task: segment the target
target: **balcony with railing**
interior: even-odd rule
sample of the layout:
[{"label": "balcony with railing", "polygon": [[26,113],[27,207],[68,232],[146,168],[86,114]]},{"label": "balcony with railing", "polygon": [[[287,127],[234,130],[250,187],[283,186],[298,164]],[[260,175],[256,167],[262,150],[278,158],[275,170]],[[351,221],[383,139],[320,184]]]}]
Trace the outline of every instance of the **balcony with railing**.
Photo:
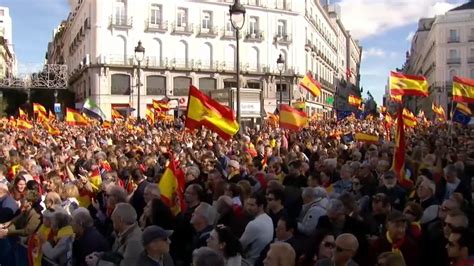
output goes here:
[{"label": "balcony with railing", "polygon": [[101,64],[102,63],[110,65],[130,66],[133,66],[134,64],[134,56],[129,56],[121,54],[109,54],[107,55],[103,55]]},{"label": "balcony with railing", "polygon": [[276,0],[275,4],[275,8],[278,9],[282,10],[291,11],[292,9],[292,5],[291,0]]},{"label": "balcony with railing", "polygon": [[151,32],[159,32],[164,33],[168,31],[168,21],[154,21],[146,20],[146,31]]},{"label": "balcony with railing", "polygon": [[[222,35],[221,39],[227,40],[231,40],[236,38],[236,31],[232,29],[233,30],[228,31],[225,27],[223,28],[222,29]],[[242,33],[241,32],[240,35],[240,39],[242,35]]]},{"label": "balcony with railing", "polygon": [[286,34],[279,34],[277,33],[274,37],[275,42],[279,44],[286,45],[288,45],[292,43],[292,40],[290,35]]},{"label": "balcony with railing", "polygon": [[461,58],[448,58],[447,60],[447,64],[461,64]]},{"label": "balcony with railing", "polygon": [[218,33],[218,28],[215,26],[208,27],[206,28],[201,25],[198,26],[197,37],[204,37],[213,38],[217,37]]},{"label": "balcony with railing", "polygon": [[182,24],[178,25],[176,22],[172,23],[172,32],[173,34],[186,35],[192,35],[194,32],[193,24]]},{"label": "balcony with railing", "polygon": [[154,68],[163,68],[167,66],[168,60],[166,57],[165,59],[155,56],[147,56],[144,61],[144,66]]},{"label": "balcony with railing", "polygon": [[259,7],[265,7],[264,2],[263,0],[247,0],[247,3],[246,4]]},{"label": "balcony with railing", "polygon": [[459,43],[460,41],[460,37],[458,36],[450,36],[449,38],[448,36],[447,43]]},{"label": "balcony with railing", "polygon": [[133,24],[133,18],[128,16],[111,16],[110,19],[110,26],[116,28],[128,29],[132,28]]},{"label": "balcony with railing", "polygon": [[263,31],[259,30],[252,31],[254,32],[249,31],[245,33],[245,41],[254,42],[262,42],[264,40]]},{"label": "balcony with railing", "polygon": [[474,63],[474,57],[472,56],[467,58],[467,63],[472,64]]}]

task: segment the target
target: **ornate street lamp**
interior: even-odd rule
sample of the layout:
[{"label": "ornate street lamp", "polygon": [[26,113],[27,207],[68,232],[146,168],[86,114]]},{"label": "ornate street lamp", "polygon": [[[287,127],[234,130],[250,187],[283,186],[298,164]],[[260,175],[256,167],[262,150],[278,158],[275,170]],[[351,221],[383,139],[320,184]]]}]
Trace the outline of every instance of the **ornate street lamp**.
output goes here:
[{"label": "ornate street lamp", "polygon": [[141,61],[143,61],[145,53],[145,49],[142,45],[141,41],[139,41],[137,46],[135,48],[135,59],[137,60],[138,64],[137,74],[138,78],[137,87],[137,112],[137,117],[139,121],[140,119],[140,88],[141,82],[140,73],[141,65]]},{"label": "ornate street lamp", "polygon": [[282,102],[282,93],[283,89],[282,84],[282,72],[284,69],[285,65],[285,61],[281,54],[280,54],[276,62],[277,62],[277,67],[279,71],[280,77],[280,101],[279,103],[281,106]]},{"label": "ornate street lamp", "polygon": [[232,26],[236,32],[236,80],[237,86],[236,90],[237,98],[237,120],[240,126],[241,121],[240,102],[240,72],[239,59],[240,61],[239,55],[239,32],[243,27],[245,23],[245,15],[246,11],[243,5],[241,5],[239,0],[235,0],[233,5],[229,7],[230,18]]}]

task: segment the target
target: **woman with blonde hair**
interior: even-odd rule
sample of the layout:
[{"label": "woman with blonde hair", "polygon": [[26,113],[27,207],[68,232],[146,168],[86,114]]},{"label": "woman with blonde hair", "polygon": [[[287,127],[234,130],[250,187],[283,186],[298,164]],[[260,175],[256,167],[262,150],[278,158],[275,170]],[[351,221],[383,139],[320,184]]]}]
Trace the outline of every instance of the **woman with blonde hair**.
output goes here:
[{"label": "woman with blonde hair", "polygon": [[61,207],[70,215],[71,215],[73,211],[77,209],[79,207],[79,203],[77,199],[79,196],[79,191],[77,187],[74,183],[66,183],[63,188],[61,195],[62,202]]}]

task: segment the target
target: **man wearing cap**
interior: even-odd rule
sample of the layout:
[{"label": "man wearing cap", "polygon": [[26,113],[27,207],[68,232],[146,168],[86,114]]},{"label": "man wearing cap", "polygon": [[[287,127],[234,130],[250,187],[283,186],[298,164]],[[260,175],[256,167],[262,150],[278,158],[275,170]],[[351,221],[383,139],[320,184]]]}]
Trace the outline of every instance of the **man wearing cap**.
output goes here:
[{"label": "man wearing cap", "polygon": [[173,266],[174,264],[169,252],[171,242],[169,238],[173,232],[172,230],[165,230],[160,227],[155,225],[151,225],[143,231],[142,239],[144,250],[140,255],[138,262],[137,261],[136,266]]},{"label": "man wearing cap", "polygon": [[415,266],[420,265],[420,250],[418,244],[406,234],[407,220],[406,216],[401,211],[393,210],[387,217],[386,227],[387,229],[386,233],[376,240],[372,246],[370,252],[371,265],[375,265],[377,257],[384,252],[390,252],[388,251],[399,253],[403,256],[407,266]]},{"label": "man wearing cap", "polygon": [[382,193],[388,196],[391,201],[392,207],[397,210],[402,211],[405,205],[406,201],[406,191],[402,187],[398,185],[396,175],[393,171],[388,171],[390,172],[385,173],[382,179],[383,185],[377,189],[377,193]]}]

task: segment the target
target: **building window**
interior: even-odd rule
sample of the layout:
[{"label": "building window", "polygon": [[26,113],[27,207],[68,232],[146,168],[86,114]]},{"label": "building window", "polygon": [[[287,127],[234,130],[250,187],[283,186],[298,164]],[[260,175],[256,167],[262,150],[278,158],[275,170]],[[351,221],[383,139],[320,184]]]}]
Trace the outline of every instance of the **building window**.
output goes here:
[{"label": "building window", "polygon": [[455,49],[450,49],[449,52],[449,58],[457,58],[457,50]]},{"label": "building window", "polygon": [[129,95],[130,93],[130,77],[129,75],[121,74],[113,74],[111,78],[111,94],[114,95]]},{"label": "building window", "polygon": [[2,9],[0,9],[0,16],[4,16],[4,10]]},{"label": "building window", "polygon": [[146,94],[149,95],[165,95],[166,89],[166,77],[162,76],[147,76],[146,81]]},{"label": "building window", "polygon": [[449,41],[454,42],[458,41],[458,39],[457,30],[452,29],[450,30],[449,31]]},{"label": "building window", "polygon": [[226,13],[225,20],[225,28],[226,32],[232,32],[233,30],[232,24],[230,18],[230,14],[228,13]]},{"label": "building window", "polygon": [[162,16],[162,12],[161,14],[162,8],[161,10],[161,5],[156,4],[152,4],[150,10],[150,24],[152,24],[156,25],[161,24]]},{"label": "building window", "polygon": [[175,77],[173,81],[174,81],[174,93],[172,93],[176,96],[187,96],[189,91],[189,87],[191,83],[191,78],[187,77]]},{"label": "building window", "polygon": [[177,15],[177,24],[175,24],[179,27],[186,27],[187,23],[187,9],[183,8],[178,8]]},{"label": "building window", "polygon": [[115,5],[115,16],[116,24],[119,25],[126,25],[127,21],[126,14],[126,4],[125,0],[116,0]]},{"label": "building window", "polygon": [[285,36],[287,35],[286,32],[286,21],[284,20],[279,20],[278,22],[278,26],[277,33],[279,37]]},{"label": "building window", "polygon": [[202,15],[202,23],[201,28],[204,29],[210,30],[212,26],[212,12],[208,11],[204,11]]},{"label": "building window", "polygon": [[217,89],[217,83],[216,79],[212,78],[200,78],[199,81],[199,89],[209,95],[210,95],[210,92]]},{"label": "building window", "polygon": [[258,17],[250,17],[249,24],[249,34],[257,34],[258,32]]}]

